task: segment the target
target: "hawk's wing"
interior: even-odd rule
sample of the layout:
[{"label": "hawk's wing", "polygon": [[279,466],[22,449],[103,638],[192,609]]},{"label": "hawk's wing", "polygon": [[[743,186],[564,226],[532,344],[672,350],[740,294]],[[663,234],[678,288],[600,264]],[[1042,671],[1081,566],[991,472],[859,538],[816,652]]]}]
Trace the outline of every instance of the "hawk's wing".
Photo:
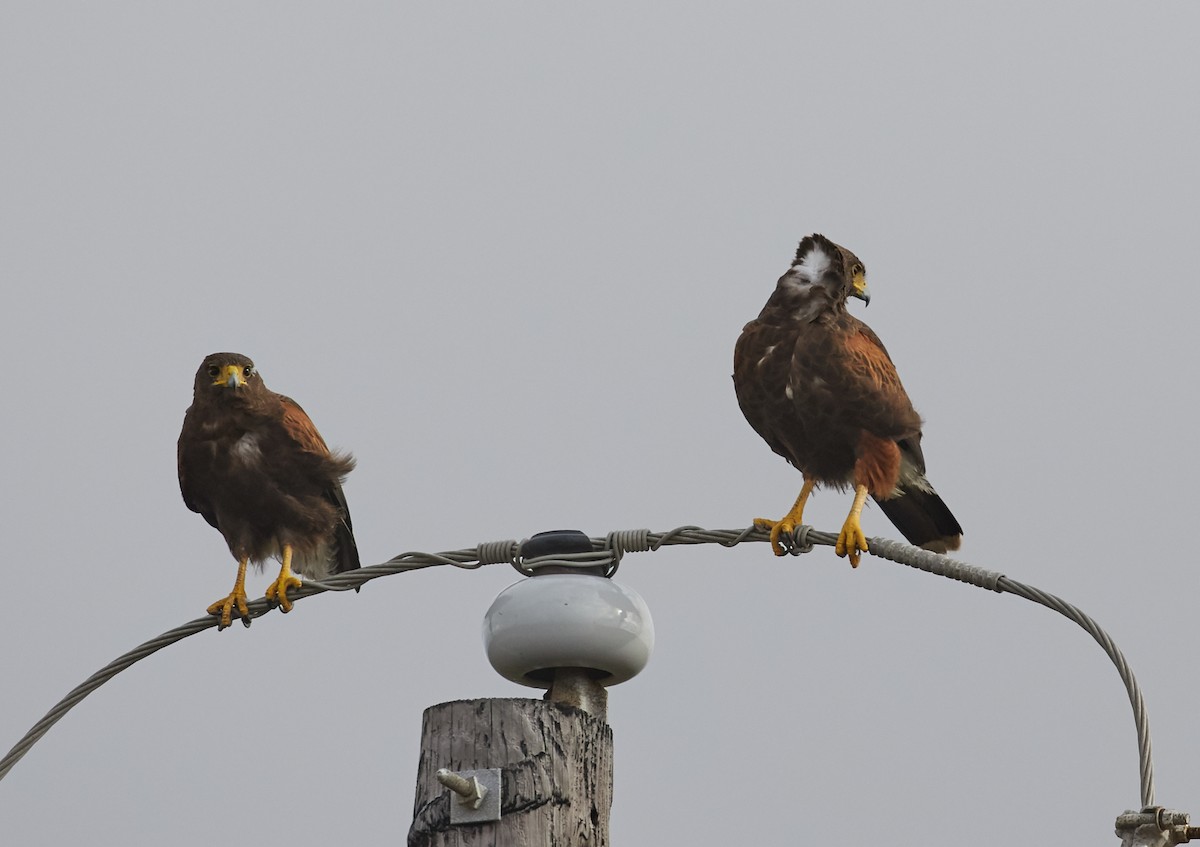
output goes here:
[{"label": "hawk's wing", "polygon": [[335,530],[336,558],[337,564],[333,572],[342,572],[360,567],[360,561],[347,502],[342,486],[336,477],[343,477],[354,468],[354,461],[346,456],[332,453],[309,417],[295,400],[283,395],[277,395],[282,409],[281,422],[285,431],[303,451],[315,454],[328,460],[332,468],[330,485],[323,492],[325,498],[339,509],[340,521]]},{"label": "hawk's wing", "polygon": [[203,481],[197,479],[188,469],[194,465],[192,459],[195,450],[204,449],[199,446],[199,440],[195,431],[196,425],[191,408],[188,409],[177,447],[177,471],[181,494],[187,508],[199,514],[213,527],[219,529],[216,514],[209,501]]},{"label": "hawk's wing", "polygon": [[289,397],[282,395],[277,395],[282,410],[281,421],[284,429],[296,444],[304,451],[324,456],[330,455],[330,451],[322,437],[309,417],[298,403]]},{"label": "hawk's wing", "polygon": [[801,418],[784,396],[792,356],[788,346],[795,343],[793,338],[779,327],[765,322],[753,321],[745,326],[735,346],[733,377],[737,399],[744,416],[751,426],[768,444],[774,452],[794,464],[796,460],[780,434],[801,425]]},{"label": "hawk's wing", "polygon": [[[895,367],[883,344],[870,327],[848,315],[849,320],[845,330],[839,334],[844,355],[829,363],[835,367],[840,366],[843,372],[837,376],[842,384],[836,400],[844,405],[843,411],[847,418],[874,435],[899,441],[914,439],[919,435],[921,422],[904,389]],[[919,443],[915,450],[919,457]]]}]

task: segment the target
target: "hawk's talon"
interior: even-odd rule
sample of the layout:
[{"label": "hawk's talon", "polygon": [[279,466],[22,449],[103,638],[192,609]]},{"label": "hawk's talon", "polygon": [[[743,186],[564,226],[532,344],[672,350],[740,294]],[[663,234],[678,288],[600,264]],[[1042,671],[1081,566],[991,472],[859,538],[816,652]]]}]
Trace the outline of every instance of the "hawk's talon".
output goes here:
[{"label": "hawk's talon", "polygon": [[293,604],[287,596],[287,591],[292,588],[298,588],[302,586],[302,581],[291,573],[289,569],[280,573],[279,577],[267,588],[265,595],[267,599],[278,604],[282,613],[287,613],[292,610]]},{"label": "hawk's talon", "polygon": [[[774,555],[781,556],[786,554],[799,555],[812,549],[808,544],[795,544],[794,531],[803,525],[803,512],[805,504],[815,484],[812,480],[806,478],[798,497],[789,512],[778,521],[761,518],[754,519],[754,526],[769,531],[771,544]],[[785,545],[780,539],[786,534],[789,543]]]},{"label": "hawk's talon", "polygon": [[869,550],[868,544],[857,515],[851,515],[846,521],[842,528],[835,546],[835,553],[840,557],[849,557],[851,566],[857,568],[861,558],[861,553]]},{"label": "hawk's talon", "polygon": [[795,528],[795,524],[785,518],[778,521],[762,518],[755,518],[754,525],[758,528],[769,531],[772,550],[775,556],[783,556],[793,552],[793,545],[784,543],[780,537],[786,534],[789,540]]},{"label": "hawk's talon", "polygon": [[207,614],[219,616],[218,631],[222,630],[230,626],[232,622],[232,612],[235,605],[239,616],[248,627],[250,620],[246,594],[242,586],[238,585],[228,596],[211,604],[207,609]]},{"label": "hawk's talon", "polygon": [[865,484],[857,483],[854,502],[840,532],[835,548],[835,553],[840,557],[849,556],[852,567],[856,568],[860,561],[861,553],[869,550],[865,535],[861,527],[860,516],[868,494],[868,489]]}]

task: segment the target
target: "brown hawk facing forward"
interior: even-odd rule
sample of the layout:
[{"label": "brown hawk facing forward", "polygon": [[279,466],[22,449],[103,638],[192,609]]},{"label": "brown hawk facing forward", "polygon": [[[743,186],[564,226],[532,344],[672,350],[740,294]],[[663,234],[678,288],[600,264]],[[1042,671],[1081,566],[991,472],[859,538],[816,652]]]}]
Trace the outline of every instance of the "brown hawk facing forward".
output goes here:
[{"label": "brown hawk facing forward", "polygon": [[193,402],[186,413],[178,444],[178,476],[184,503],[221,532],[239,565],[234,588],[227,597],[212,604],[207,612],[219,616],[219,628],[229,627],[234,608],[248,626],[249,618],[244,584],[248,562],[261,566],[269,558],[279,558],[283,567],[265,594],[286,612],[293,608],[286,591],[302,584],[292,571],[314,578],[361,567],[350,518],[341,483],[355,465],[352,457],[330,451],[305,411],[292,399],[268,390],[250,358],[237,353],[217,353],[206,357],[195,376]]},{"label": "brown hawk facing forward", "polygon": [[911,543],[939,553],[959,548],[963,529],[926,479],[921,443],[921,421],[904,390],[891,359],[874,331],[847,311],[847,299],[854,296],[869,304],[865,267],[854,254],[816,233],[801,240],[792,267],[783,275],[757,319],[746,325],[735,347],[733,377],[739,404],[747,420],[772,449],[801,471],[805,481],[792,509],[779,521],[756,519],[756,525],[770,530],[773,552],[784,555],[780,537],[801,525],[804,505],[815,484],[855,489],[855,498],[834,550],[856,566],[868,545],[859,518],[868,493]]}]

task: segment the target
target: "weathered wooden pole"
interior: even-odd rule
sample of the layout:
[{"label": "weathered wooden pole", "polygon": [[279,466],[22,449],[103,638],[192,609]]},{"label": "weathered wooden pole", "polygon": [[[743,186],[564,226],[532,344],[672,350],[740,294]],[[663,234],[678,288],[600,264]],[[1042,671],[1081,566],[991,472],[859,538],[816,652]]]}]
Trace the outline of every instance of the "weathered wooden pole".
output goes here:
[{"label": "weathered wooden pole", "polygon": [[536,535],[521,546],[521,563],[537,576],[514,584],[499,595],[484,619],[484,640],[490,662],[503,677],[531,687],[547,689],[546,699],[488,699],[448,702],[428,708],[424,715],[413,823],[408,836],[409,847],[544,847],[548,845],[602,847],[608,846],[613,766],[612,732],[607,723],[607,687],[627,680],[644,668],[653,645],[653,624],[642,598],[569,557],[592,552],[590,542],[581,532],[558,532]]},{"label": "weathered wooden pole", "polygon": [[[608,845],[613,765],[612,731],[607,724],[583,711],[540,700],[518,699],[485,699],[442,703],[425,710],[413,823],[408,836],[409,847],[436,847],[532,845]],[[440,783],[435,773],[443,767],[457,772],[500,768],[500,820],[476,823],[450,824],[451,806],[459,798]]]}]

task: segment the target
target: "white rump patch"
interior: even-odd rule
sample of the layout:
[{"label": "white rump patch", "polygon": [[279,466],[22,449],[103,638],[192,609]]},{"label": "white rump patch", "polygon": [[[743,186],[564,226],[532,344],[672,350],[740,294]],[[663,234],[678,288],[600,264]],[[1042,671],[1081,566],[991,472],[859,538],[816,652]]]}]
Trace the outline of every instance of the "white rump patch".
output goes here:
[{"label": "white rump patch", "polygon": [[928,493],[936,493],[927,479],[916,466],[908,455],[902,453],[899,480],[900,485],[909,488]]},{"label": "white rump patch", "polygon": [[252,433],[246,433],[233,444],[231,451],[233,458],[244,463],[258,463],[262,458],[262,452],[258,444],[259,439],[257,435]]},{"label": "white rump patch", "polygon": [[831,266],[833,257],[822,249],[820,245],[814,244],[813,248],[806,254],[802,260],[793,266],[793,272],[809,283],[818,282]]},{"label": "white rump patch", "polygon": [[296,554],[293,559],[293,567],[297,573],[306,578],[319,580],[331,574],[334,566],[333,555],[333,546],[328,543],[323,543],[315,550],[305,555]]}]

